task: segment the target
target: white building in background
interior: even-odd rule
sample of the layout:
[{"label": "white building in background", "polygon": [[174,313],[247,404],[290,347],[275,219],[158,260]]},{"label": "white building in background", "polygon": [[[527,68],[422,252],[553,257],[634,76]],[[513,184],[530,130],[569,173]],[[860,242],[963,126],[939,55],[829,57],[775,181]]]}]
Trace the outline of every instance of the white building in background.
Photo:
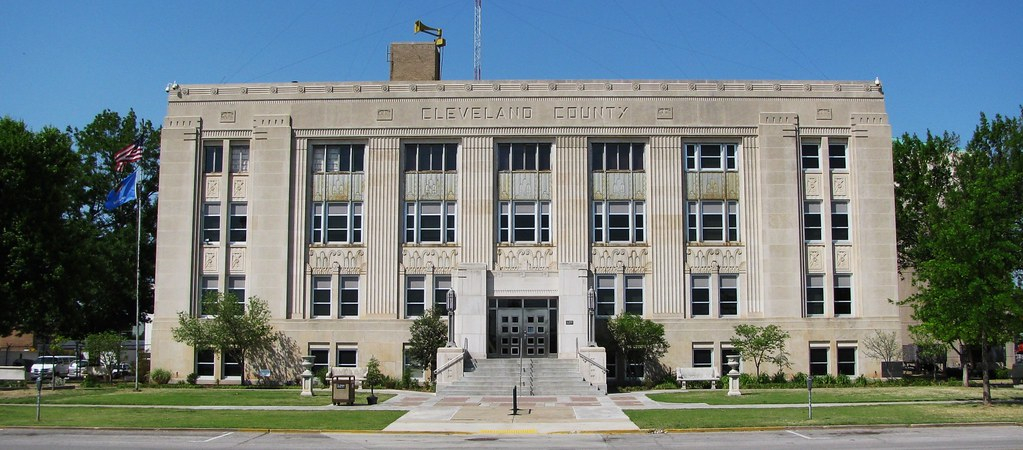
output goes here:
[{"label": "white building in background", "polygon": [[[598,318],[633,312],[664,325],[671,348],[662,362],[670,367],[722,365],[736,323],[777,324],[790,333],[791,372],[876,376],[880,366],[860,345],[877,330],[900,331],[896,258],[891,136],[880,85],[870,81],[561,80],[442,81],[390,81],[212,85],[183,85],[171,91],[162,136],[153,367],[169,369],[179,379],[194,371],[203,379],[238,377],[238,365],[176,342],[170,337],[179,311],[200,315],[199,298],[208,290],[230,291],[268,301],[275,325],[322,365],[363,367],[375,355],[385,373],[400,377],[410,322],[434,305],[443,307],[449,288],[457,294],[456,341],[478,359],[516,357],[574,358],[587,341],[587,290],[594,289]],[[612,378],[638,375],[639,367],[628,368],[608,354]]]}]

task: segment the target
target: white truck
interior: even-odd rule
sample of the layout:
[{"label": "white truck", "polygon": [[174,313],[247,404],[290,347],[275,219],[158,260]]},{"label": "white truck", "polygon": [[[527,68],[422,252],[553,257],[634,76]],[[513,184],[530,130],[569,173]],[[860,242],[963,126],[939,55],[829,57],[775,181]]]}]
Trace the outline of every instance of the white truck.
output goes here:
[{"label": "white truck", "polygon": [[71,356],[40,356],[31,367],[29,375],[33,381],[40,377],[47,379],[55,375],[61,378],[67,378],[70,364],[78,358]]}]

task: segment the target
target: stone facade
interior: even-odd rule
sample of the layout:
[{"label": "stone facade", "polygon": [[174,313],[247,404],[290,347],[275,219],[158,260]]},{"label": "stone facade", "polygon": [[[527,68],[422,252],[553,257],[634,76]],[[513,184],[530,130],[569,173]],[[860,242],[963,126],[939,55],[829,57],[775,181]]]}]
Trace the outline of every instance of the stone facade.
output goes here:
[{"label": "stone facade", "polygon": [[[891,135],[880,87],[872,82],[776,81],[554,81],[530,80],[216,85],[185,85],[171,91],[162,139],[153,367],[167,368],[179,379],[194,371],[216,379],[231,371],[170,338],[179,310],[196,315],[202,290],[233,290],[268,301],[275,326],[324,363],[361,366],[375,355],[387,375],[400,376],[410,320],[451,289],[458,296],[454,340],[477,358],[512,356],[527,345],[499,332],[502,312],[531,309],[547,326],[534,328],[533,354],[572,359],[587,342],[587,292],[593,288],[600,316],[632,311],[664,325],[671,348],[662,362],[667,366],[724,365],[733,327],[739,323],[778,324],[790,332],[791,371],[875,376],[880,365],[866,355],[861,343],[876,331],[900,330],[896,261]],[[617,378],[639,374],[609,354],[607,362]]]}]

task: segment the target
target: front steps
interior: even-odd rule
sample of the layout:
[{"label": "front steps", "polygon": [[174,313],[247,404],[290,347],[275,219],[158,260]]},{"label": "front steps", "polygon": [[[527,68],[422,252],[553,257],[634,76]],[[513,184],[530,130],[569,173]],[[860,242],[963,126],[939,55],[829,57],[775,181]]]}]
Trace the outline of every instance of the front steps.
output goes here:
[{"label": "front steps", "polygon": [[451,396],[511,396],[513,388],[517,387],[518,396],[582,395],[602,395],[606,394],[584,380],[578,368],[579,361],[575,359],[534,358],[521,360],[517,359],[482,359],[476,361],[476,369],[471,372],[466,371],[462,379],[448,386],[438,389],[438,395]]}]

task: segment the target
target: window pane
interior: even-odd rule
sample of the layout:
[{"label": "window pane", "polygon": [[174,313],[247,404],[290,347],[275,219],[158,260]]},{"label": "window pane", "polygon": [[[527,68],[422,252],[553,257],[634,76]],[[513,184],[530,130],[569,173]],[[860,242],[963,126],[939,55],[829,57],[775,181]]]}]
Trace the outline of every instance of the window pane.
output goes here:
[{"label": "window pane", "polygon": [[830,169],[834,170],[838,169],[839,170],[847,169],[846,154],[846,146],[843,144],[829,144],[829,163]]},{"label": "window pane", "polygon": [[721,145],[702,144],[700,147],[700,170],[715,169],[722,169],[722,154]]},{"label": "window pane", "polygon": [[804,144],[801,146],[802,162],[802,168],[805,170],[813,170],[820,169],[819,150],[819,146],[816,144]]},{"label": "window pane", "polygon": [[337,351],[337,356],[336,365],[339,367],[357,367],[357,350],[349,348],[341,348],[339,347]]},{"label": "window pane", "polygon": [[829,371],[828,364],[828,348],[810,348],[810,376],[827,375]]}]

